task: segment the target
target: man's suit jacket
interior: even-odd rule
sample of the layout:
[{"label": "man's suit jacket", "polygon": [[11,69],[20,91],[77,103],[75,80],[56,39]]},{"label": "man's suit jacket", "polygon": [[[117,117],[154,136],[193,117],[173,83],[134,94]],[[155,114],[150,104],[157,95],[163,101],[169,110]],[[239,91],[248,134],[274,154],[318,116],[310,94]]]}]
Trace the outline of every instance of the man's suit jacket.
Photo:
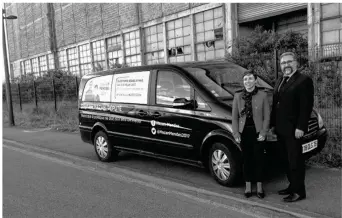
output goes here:
[{"label": "man's suit jacket", "polygon": [[[256,130],[261,135],[265,137],[269,129],[270,115],[270,106],[267,97],[267,93],[263,91],[259,90],[256,94],[252,96],[252,106],[253,120],[255,124]],[[242,97],[243,92],[237,92],[234,96],[233,104],[232,119],[232,123],[233,133],[234,137],[238,136],[243,130],[246,120],[246,116],[239,117],[245,105],[245,101]]]},{"label": "man's suit jacket", "polygon": [[270,126],[275,128],[276,133],[285,136],[294,135],[295,129],[299,129],[307,133],[308,123],[313,108],[314,96],[314,91],[313,82],[311,78],[296,71],[291,77],[278,91],[282,78],[277,81],[275,86],[274,91]]}]

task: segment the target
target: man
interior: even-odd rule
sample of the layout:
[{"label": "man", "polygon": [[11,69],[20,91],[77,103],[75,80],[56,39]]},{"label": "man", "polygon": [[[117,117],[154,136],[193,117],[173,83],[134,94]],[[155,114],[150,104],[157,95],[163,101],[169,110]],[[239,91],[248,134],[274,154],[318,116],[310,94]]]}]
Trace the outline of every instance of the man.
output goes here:
[{"label": "man", "polygon": [[286,202],[295,202],[306,198],[305,183],[304,185],[305,175],[305,161],[302,152],[302,138],[308,128],[308,123],[313,107],[314,89],[312,79],[305,75],[301,74],[298,70],[298,64],[295,53],[290,52],[285,52],[280,57],[280,61],[281,69],[284,76],[277,81],[274,89],[273,102],[271,116],[271,121],[270,125],[277,135],[281,144],[286,152],[287,158],[287,177],[290,184],[287,188],[278,192],[281,195],[289,195],[283,199]]}]

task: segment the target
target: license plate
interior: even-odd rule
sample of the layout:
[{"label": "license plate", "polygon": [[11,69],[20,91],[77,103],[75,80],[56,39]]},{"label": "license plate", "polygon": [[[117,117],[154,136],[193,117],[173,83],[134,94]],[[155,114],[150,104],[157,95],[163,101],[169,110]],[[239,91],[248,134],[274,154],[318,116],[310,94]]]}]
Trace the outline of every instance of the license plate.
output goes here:
[{"label": "license plate", "polygon": [[316,148],[317,148],[318,144],[318,140],[313,140],[315,141],[312,141],[308,143],[303,144],[302,147],[303,148],[302,151],[304,153],[308,152]]}]

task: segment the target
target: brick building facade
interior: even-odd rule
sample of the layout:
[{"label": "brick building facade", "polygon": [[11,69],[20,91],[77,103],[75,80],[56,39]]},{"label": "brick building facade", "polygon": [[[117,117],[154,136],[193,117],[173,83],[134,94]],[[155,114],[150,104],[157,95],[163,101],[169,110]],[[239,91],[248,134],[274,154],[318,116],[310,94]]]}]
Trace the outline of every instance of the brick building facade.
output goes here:
[{"label": "brick building facade", "polygon": [[230,3],[226,4],[218,3],[209,4],[201,3],[179,3],[175,4],[155,3],[13,3],[6,3],[6,15],[15,15],[19,18],[15,20],[6,20],[6,28],[8,41],[11,78],[31,72],[38,76],[50,69],[63,69],[81,76],[96,68],[105,69],[114,64],[126,64],[130,66],[158,63],[166,63],[207,60],[223,58],[230,50],[233,39],[246,34],[259,24],[279,32],[290,29],[308,34],[309,46],[328,46],[342,43],[342,4],[322,4],[284,3],[270,4]]}]

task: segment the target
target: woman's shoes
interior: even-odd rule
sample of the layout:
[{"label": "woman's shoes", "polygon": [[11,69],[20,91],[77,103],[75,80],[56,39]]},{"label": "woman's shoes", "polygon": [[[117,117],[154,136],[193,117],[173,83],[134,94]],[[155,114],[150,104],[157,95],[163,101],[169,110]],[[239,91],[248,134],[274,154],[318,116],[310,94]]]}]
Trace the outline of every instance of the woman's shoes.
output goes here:
[{"label": "woman's shoes", "polygon": [[[262,192],[257,192],[256,194],[258,198],[263,199],[265,196],[265,192],[264,191]],[[252,196],[252,192],[245,192],[244,194],[246,198],[250,198]]]},{"label": "woman's shoes", "polygon": [[265,195],[264,191],[260,192],[257,192],[257,197],[261,199],[262,199],[266,196]]},{"label": "woman's shoes", "polygon": [[252,196],[252,192],[245,192],[244,194],[246,198],[248,198]]}]

